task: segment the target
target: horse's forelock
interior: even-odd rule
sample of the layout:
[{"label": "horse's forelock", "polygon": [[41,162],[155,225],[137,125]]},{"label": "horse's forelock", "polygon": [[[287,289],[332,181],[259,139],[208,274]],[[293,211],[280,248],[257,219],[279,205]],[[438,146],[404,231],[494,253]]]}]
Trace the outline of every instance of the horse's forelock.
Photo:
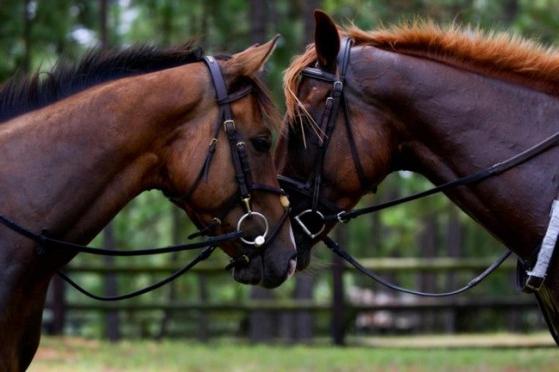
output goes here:
[{"label": "horse's forelock", "polygon": [[300,80],[300,76],[303,70],[314,62],[317,58],[314,44],[309,44],[303,54],[294,57],[290,65],[284,73],[283,86],[286,105],[286,112],[287,122],[292,123],[298,114],[303,108],[297,96],[298,89]]}]

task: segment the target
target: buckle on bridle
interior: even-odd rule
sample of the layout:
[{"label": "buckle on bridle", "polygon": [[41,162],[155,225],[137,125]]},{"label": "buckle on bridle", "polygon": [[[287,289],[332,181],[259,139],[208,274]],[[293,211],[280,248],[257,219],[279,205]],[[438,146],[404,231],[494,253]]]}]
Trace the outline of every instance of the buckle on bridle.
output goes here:
[{"label": "buckle on bridle", "polygon": [[257,247],[264,245],[267,236],[269,231],[269,226],[267,218],[262,214],[258,212],[253,211],[249,211],[240,218],[237,224],[237,232],[242,233],[241,227],[245,220],[250,217],[256,217],[261,219],[264,223],[265,228],[263,234],[256,236],[253,240],[249,240],[241,236],[240,239],[244,244],[253,245]]},{"label": "buckle on bridle", "polygon": [[343,211],[339,212],[336,216],[336,217],[338,221],[339,222],[343,224],[347,223],[350,220],[345,220],[343,217],[344,214],[346,214],[346,211]]},{"label": "buckle on bridle", "polygon": [[530,291],[537,292],[542,288],[545,278],[546,277],[537,277],[539,276],[528,275],[528,276],[524,284],[526,288],[528,288]]},{"label": "buckle on bridle", "polygon": [[343,82],[339,80],[336,80],[333,84],[333,89],[336,91],[341,92],[343,90],[343,86],[344,86]]},{"label": "buckle on bridle", "polygon": [[[325,224],[324,220],[324,216],[321,212],[317,210],[308,209],[303,211],[293,218],[295,219],[295,220],[300,226],[307,235],[312,239],[313,239],[320,235],[325,229],[326,224]],[[302,217],[308,214],[313,213],[320,218],[320,219],[322,223],[321,227],[316,232],[312,232],[305,224],[302,220]]]},{"label": "buckle on bridle", "polygon": [[249,196],[245,198],[241,198],[241,201],[243,205],[244,209],[246,213],[250,213],[252,210],[251,211],[250,200],[250,196]]},{"label": "buckle on bridle", "polygon": [[230,130],[234,130],[236,129],[234,120],[232,119],[228,119],[223,122],[223,125],[224,129],[227,133]]}]

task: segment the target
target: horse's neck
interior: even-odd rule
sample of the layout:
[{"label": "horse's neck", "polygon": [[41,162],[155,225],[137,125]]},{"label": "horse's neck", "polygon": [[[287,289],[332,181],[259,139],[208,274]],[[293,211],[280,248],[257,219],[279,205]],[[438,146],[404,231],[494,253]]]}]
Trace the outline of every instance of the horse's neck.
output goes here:
[{"label": "horse's neck", "polygon": [[[399,132],[403,139],[401,144],[403,164],[413,170],[423,174],[433,182],[438,184],[471,174],[497,162],[502,161],[539,142],[559,130],[559,101],[555,98],[518,85],[423,59],[383,52],[378,52],[377,57],[386,59],[390,66],[393,82],[391,95],[399,99],[391,103],[393,112],[401,121]],[[451,199],[509,247],[525,256],[530,253],[540,241],[546,227],[550,205],[559,190],[556,169],[558,149],[553,149],[503,174],[484,181],[477,185],[461,188],[448,194]]]},{"label": "horse's neck", "polygon": [[164,141],[167,133],[173,130],[169,122],[178,122],[191,103],[186,92],[182,92],[181,84],[175,83],[176,89],[168,93],[172,71],[160,72],[111,82],[102,86],[95,87],[45,108],[22,116],[0,126],[0,145],[3,154],[0,158],[0,187],[2,198],[0,213],[9,217],[35,231],[45,228],[57,236],[83,242],[90,239],[133,197],[151,185],[147,175],[157,167],[160,160],[156,151],[158,141]]}]

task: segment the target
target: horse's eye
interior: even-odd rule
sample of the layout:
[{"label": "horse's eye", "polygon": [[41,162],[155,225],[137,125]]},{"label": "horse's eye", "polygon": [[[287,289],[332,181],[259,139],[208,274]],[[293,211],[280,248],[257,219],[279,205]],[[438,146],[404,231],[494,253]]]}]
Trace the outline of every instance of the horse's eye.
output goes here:
[{"label": "horse's eye", "polygon": [[255,137],[250,140],[255,150],[262,153],[266,153],[269,152],[272,144],[270,138],[266,136],[262,136],[258,137]]}]

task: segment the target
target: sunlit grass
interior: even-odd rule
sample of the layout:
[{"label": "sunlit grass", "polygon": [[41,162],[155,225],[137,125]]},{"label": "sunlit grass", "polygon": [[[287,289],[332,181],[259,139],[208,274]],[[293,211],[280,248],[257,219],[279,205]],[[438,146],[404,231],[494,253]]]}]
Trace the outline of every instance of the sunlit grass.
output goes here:
[{"label": "sunlit grass", "polygon": [[158,343],[150,341],[128,341],[112,344],[104,342],[72,338],[44,338],[39,351],[29,371],[205,371],[400,371],[550,371],[559,370],[559,352],[554,348],[493,349],[487,348],[452,349],[437,348],[427,349],[416,349],[355,347],[336,348],[329,346],[253,346],[242,342],[232,341],[223,341],[206,344],[183,341],[165,341]]}]

